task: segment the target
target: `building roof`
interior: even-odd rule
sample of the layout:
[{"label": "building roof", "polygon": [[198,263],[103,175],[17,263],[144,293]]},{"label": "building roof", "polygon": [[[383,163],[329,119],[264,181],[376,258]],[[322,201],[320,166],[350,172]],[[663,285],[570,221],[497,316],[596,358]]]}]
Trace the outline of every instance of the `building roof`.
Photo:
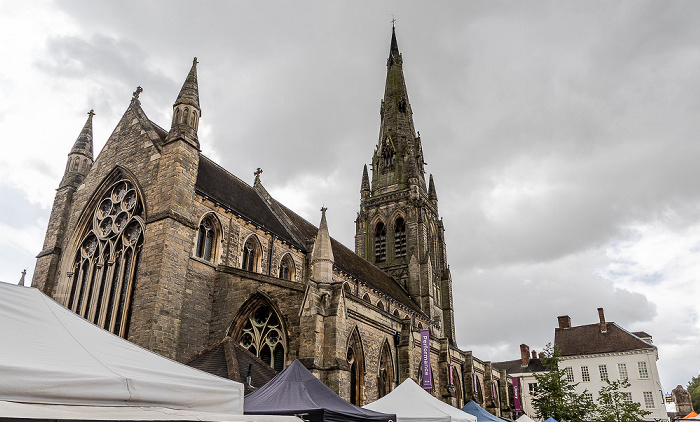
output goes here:
[{"label": "building roof", "polygon": [[521,364],[522,363],[521,359],[508,361],[498,362],[491,363],[494,369],[501,370],[505,369],[507,374],[528,373],[535,373],[547,371],[546,370],[540,359],[536,358],[537,359],[529,359],[529,363],[527,367],[522,367]]},{"label": "building roof", "polygon": [[613,322],[607,322],[607,331],[603,333],[598,323],[567,328],[555,328],[555,345],[558,346],[561,356],[589,355],[593,354],[622,352],[649,349],[656,349],[656,347],[622,328]]},{"label": "building roof", "polygon": [[[264,385],[278,374],[275,370],[227,336],[225,339],[213,346],[197,354],[186,363],[187,365],[211,374],[243,383],[245,395]],[[250,369],[250,385],[247,381],[249,367]]]},{"label": "building roof", "polygon": [[[206,157],[200,154],[199,169],[196,185],[198,191],[235,213],[274,234],[279,238],[305,252],[310,253],[303,241],[298,240],[300,236],[307,241],[313,240],[318,232],[318,228],[271,197],[269,205],[255,189]],[[332,249],[335,267],[339,270],[392,298],[412,310],[424,314],[416,303],[411,299],[406,291],[390,276],[331,237]]]}]

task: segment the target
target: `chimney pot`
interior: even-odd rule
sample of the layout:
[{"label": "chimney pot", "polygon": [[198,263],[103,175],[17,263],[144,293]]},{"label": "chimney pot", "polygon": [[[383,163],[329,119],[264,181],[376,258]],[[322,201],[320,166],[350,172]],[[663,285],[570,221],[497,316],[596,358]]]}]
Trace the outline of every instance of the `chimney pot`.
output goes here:
[{"label": "chimney pot", "polygon": [[537,359],[537,353],[534,349],[532,352],[532,359]]},{"label": "chimney pot", "polygon": [[530,353],[529,348],[526,344],[522,344],[520,345],[521,355],[521,367],[526,367],[529,365]]},{"label": "chimney pot", "polygon": [[597,309],[598,311],[600,323],[600,329],[602,333],[608,332],[607,331],[607,327],[605,319],[603,307]]},{"label": "chimney pot", "polygon": [[571,328],[571,318],[567,315],[563,315],[565,316],[558,316],[558,320],[559,328]]},{"label": "chimney pot", "polygon": [[539,352],[538,356],[540,360],[541,359],[544,359],[545,355],[544,352]]}]

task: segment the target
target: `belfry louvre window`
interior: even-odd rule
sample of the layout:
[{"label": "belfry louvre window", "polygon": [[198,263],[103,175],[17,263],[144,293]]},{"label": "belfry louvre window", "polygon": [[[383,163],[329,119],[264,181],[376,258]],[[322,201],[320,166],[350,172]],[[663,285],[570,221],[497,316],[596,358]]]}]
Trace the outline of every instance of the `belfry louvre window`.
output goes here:
[{"label": "belfry louvre window", "polygon": [[205,217],[200,224],[198,231],[197,244],[195,254],[198,258],[201,258],[207,261],[212,261],[212,256],[214,252],[216,235],[214,222],[213,224],[211,217]]},{"label": "belfry louvre window", "polygon": [[394,240],[395,256],[398,258],[405,257],[406,253],[406,228],[405,223],[403,218],[400,217],[396,219],[395,224]]},{"label": "belfry louvre window", "polygon": [[260,305],[249,315],[241,333],[239,341],[240,345],[259,358],[278,372],[283,371],[286,352],[285,348],[286,339],[279,316],[266,305]]},{"label": "belfry louvre window", "polygon": [[91,228],[83,238],[77,251],[73,262],[72,271],[68,273],[71,281],[67,307],[76,313],[119,336],[126,338],[128,334],[132,301],[141,250],[143,245],[144,221],[143,205],[134,187],[129,181],[121,180],[110,187],[101,199],[97,208],[93,211]]},{"label": "belfry louvre window", "polygon": [[375,229],[375,262],[384,262],[386,259],[386,227],[383,222],[378,222]]}]

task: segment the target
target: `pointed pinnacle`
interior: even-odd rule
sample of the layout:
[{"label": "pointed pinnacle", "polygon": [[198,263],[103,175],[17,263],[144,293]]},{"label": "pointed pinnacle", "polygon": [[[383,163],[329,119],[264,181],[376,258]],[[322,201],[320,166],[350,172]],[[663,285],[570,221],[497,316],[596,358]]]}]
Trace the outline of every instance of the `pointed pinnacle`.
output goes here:
[{"label": "pointed pinnacle", "polygon": [[367,165],[365,164],[364,166],[362,180],[361,187],[361,191],[368,191],[370,190],[370,186],[368,174]]},{"label": "pointed pinnacle", "polygon": [[437,201],[437,196],[432,173],[431,175],[430,173],[429,182],[429,199]]},{"label": "pointed pinnacle", "polygon": [[190,71],[182,87],[175,103],[175,105],[182,104],[190,105],[200,109],[197,75],[197,66],[198,62],[196,57],[195,57]]},{"label": "pointed pinnacle", "polygon": [[392,37],[391,42],[390,53],[394,53],[399,54],[398,44],[397,41],[395,32],[395,28],[392,23]]},{"label": "pointed pinnacle", "polygon": [[92,119],[95,114],[92,108],[87,114],[89,116],[81,131],[72,148],[69,155],[74,154],[80,154],[85,156],[93,160],[93,138]]}]

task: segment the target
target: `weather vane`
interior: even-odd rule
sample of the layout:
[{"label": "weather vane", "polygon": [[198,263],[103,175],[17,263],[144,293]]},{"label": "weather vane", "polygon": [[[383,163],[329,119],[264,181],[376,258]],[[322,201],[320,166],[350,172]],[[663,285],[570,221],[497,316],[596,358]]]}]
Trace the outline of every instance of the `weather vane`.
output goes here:
[{"label": "weather vane", "polygon": [[396,20],[394,14],[391,14],[392,18],[391,23],[392,23],[392,27],[396,26],[395,25]]}]

